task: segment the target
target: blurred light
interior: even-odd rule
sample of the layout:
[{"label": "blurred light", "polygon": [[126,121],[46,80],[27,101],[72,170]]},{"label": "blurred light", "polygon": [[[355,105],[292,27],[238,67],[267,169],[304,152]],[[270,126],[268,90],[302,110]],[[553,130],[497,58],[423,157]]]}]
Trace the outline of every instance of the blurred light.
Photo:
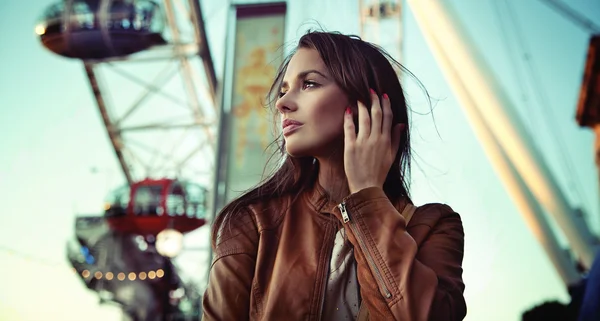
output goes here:
[{"label": "blurred light", "polygon": [[179,303],[179,308],[184,312],[191,312],[192,310],[192,303],[186,300]]},{"label": "blurred light", "polygon": [[129,280],[134,281],[136,278],[136,274],[134,272],[130,272],[128,276]]},{"label": "blurred light", "polygon": [[108,280],[112,280],[113,278],[113,273],[111,272],[107,272],[105,276],[106,279]]},{"label": "blurred light", "polygon": [[37,25],[35,28],[35,32],[36,34],[41,36],[41,35],[45,34],[46,30],[46,28],[42,25]]},{"label": "blurred light", "polygon": [[84,270],[82,273],[82,275],[84,278],[88,278],[90,276],[90,272],[88,270]]},{"label": "blurred light", "polygon": [[154,279],[156,277],[156,273],[154,271],[150,271],[149,273],[148,271],[148,278],[150,279]]},{"label": "blurred light", "polygon": [[185,290],[182,288],[178,288],[178,289],[171,291],[170,292],[170,297],[174,299],[182,299],[185,294]]},{"label": "blurred light", "polygon": [[117,277],[119,279],[117,280],[123,281],[125,278],[125,274],[121,272],[122,273],[119,273]]},{"label": "blurred light", "polygon": [[101,279],[103,275],[102,272],[98,271],[97,270],[94,275],[96,279]]},{"label": "blurred light", "polygon": [[146,241],[143,236],[139,235],[135,237],[135,242],[137,243],[138,247],[141,251],[145,251],[148,249],[148,245]]},{"label": "blurred light", "polygon": [[145,280],[147,275],[146,276],[146,272],[140,272],[139,275],[139,279],[141,280]]},{"label": "blurred light", "polygon": [[93,256],[91,254],[88,247],[84,246],[81,246],[80,248],[80,252],[85,259],[85,262],[88,264],[94,264],[95,260]]},{"label": "blurred light", "polygon": [[181,251],[183,247],[183,234],[175,229],[166,229],[157,234],[156,246],[157,252],[161,255],[167,257],[172,258],[178,255]]},{"label": "blurred light", "polygon": [[113,300],[114,296],[112,293],[106,290],[100,290],[99,289],[98,294],[101,299],[101,300],[108,301]]},{"label": "blurred light", "polygon": [[156,275],[158,278],[162,278],[164,275],[164,271],[162,269],[158,269],[156,272]]}]

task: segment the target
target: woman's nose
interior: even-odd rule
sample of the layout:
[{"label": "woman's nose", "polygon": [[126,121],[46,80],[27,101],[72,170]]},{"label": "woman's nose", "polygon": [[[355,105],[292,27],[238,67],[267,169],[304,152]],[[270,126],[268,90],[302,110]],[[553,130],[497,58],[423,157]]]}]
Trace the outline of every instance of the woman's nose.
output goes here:
[{"label": "woman's nose", "polygon": [[297,109],[297,105],[294,98],[292,93],[291,92],[287,92],[276,101],[276,107],[280,113],[285,113],[289,112],[294,111]]}]

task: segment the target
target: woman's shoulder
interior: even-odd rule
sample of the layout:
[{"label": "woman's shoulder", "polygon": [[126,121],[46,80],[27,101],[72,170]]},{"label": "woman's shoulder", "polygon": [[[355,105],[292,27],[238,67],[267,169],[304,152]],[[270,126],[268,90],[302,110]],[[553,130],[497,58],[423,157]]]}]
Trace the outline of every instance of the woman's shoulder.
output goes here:
[{"label": "woman's shoulder", "polygon": [[449,220],[458,222],[462,225],[461,217],[452,207],[446,204],[440,203],[428,203],[423,205],[417,206],[410,225],[424,224],[430,227],[434,227],[440,223],[444,223]]},{"label": "woman's shoulder", "polygon": [[285,211],[285,207],[289,205],[290,201],[289,197],[272,197],[270,198],[263,198],[244,205],[226,207],[227,211],[222,211],[215,220],[212,229],[212,242],[213,248],[225,247],[230,248],[242,248],[246,247],[255,248],[257,247],[260,234],[263,230],[272,228],[278,225]]},{"label": "woman's shoulder", "polygon": [[462,243],[464,239],[464,230],[461,218],[459,214],[447,204],[435,203],[430,203],[417,207],[413,215],[412,219],[407,226],[407,231],[413,238],[419,247],[432,236],[438,236],[438,241],[442,235],[446,240],[455,240]]},{"label": "woman's shoulder", "polygon": [[216,217],[212,225],[212,246],[216,256],[239,253],[250,252],[255,248],[258,243],[258,231],[256,221],[251,212],[244,206],[240,206],[221,213]]}]

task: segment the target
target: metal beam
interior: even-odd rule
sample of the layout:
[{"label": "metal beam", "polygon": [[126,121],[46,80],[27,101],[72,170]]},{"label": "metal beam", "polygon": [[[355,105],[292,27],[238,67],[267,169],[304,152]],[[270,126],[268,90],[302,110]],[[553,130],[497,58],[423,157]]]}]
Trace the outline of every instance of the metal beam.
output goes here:
[{"label": "metal beam", "polygon": [[100,86],[98,78],[94,71],[94,65],[90,63],[84,62],[85,70],[99,110],[110,140],[122,170],[127,181],[130,186],[133,182],[133,179],[122,149],[123,143],[122,138],[119,132],[114,130],[114,127],[109,116]]},{"label": "metal beam", "polygon": [[[189,62],[187,59],[180,59],[181,69],[181,73],[184,80],[184,86],[189,99],[190,99],[193,107],[192,113],[193,112],[197,120],[202,119],[203,114],[200,108],[200,101],[196,89],[193,85],[194,81],[193,72]],[[177,43],[180,42],[180,33],[177,24],[173,7],[172,0],[164,0],[167,22],[171,31],[172,37],[172,41]],[[205,133],[212,146],[215,144],[215,138],[207,127]]]},{"label": "metal beam", "polygon": [[198,0],[189,0],[189,5],[191,18],[195,33],[196,43],[199,44],[199,56],[201,57],[208,82],[210,94],[214,106],[216,106],[216,98],[218,83],[208,41],[206,34],[204,21],[201,7]]}]

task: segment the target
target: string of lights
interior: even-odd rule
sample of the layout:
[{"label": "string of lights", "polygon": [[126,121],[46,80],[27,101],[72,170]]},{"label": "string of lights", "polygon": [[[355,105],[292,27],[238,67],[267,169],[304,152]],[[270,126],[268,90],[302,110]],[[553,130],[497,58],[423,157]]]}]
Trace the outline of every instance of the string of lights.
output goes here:
[{"label": "string of lights", "polygon": [[[137,272],[125,271],[105,271],[84,269],[80,274],[85,280],[93,278],[99,280],[104,279],[109,281],[114,280],[122,281],[149,280],[159,279],[164,277],[165,273],[163,269],[149,270]],[[25,260],[26,261],[40,264],[55,267],[59,267],[64,268],[66,264],[30,255],[5,246],[0,245],[0,251],[11,256],[15,256]],[[79,274],[75,268],[70,268],[74,273]]]},{"label": "string of lights", "polygon": [[104,273],[100,271],[95,271],[92,276],[92,272],[86,269],[81,272],[81,276],[85,279],[89,279],[94,278],[98,280],[105,279],[109,281],[115,279],[119,281],[127,281],[125,280],[134,281],[137,279],[142,280],[151,280],[164,277],[164,270],[162,269],[138,272],[139,273],[133,272],[115,272],[109,271]]}]

